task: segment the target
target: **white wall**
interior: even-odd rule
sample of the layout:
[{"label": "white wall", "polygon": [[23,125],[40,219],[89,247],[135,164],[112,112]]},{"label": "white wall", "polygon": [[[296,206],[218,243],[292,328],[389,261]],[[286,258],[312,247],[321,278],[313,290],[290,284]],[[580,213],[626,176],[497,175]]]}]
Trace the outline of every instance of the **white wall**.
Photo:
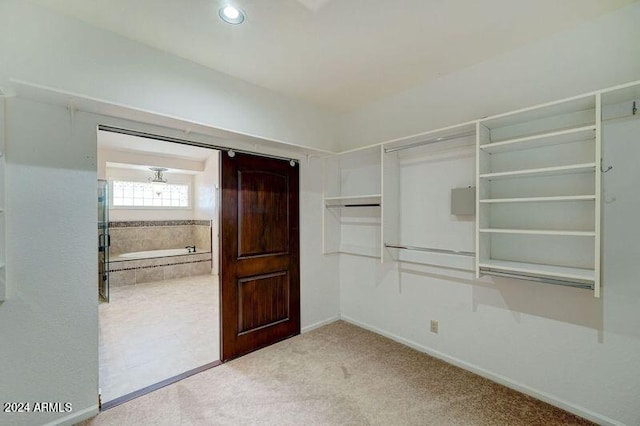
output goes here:
[{"label": "white wall", "polygon": [[204,167],[204,171],[195,175],[194,182],[194,219],[201,220],[211,220],[211,240],[213,257],[212,264],[212,274],[218,274],[219,268],[219,245],[218,234],[219,236],[218,209],[219,205],[220,151],[212,151],[212,155],[205,161]]},{"label": "white wall", "polygon": [[301,327],[304,332],[339,318],[340,282],[338,278],[339,256],[322,256],[322,217],[323,195],[322,178],[324,169],[322,159],[313,158],[308,161],[300,161],[300,263],[301,285]]},{"label": "white wall", "polygon": [[[8,299],[0,305],[0,376],[0,401],[59,401],[73,403],[73,416],[93,413],[97,406],[98,370],[96,216],[96,125],[103,124],[178,137],[182,132],[80,112],[76,113],[72,126],[69,112],[65,108],[19,99],[10,99],[7,108],[8,136],[7,140],[8,224],[7,229]],[[307,328],[337,317],[339,313],[337,258],[323,259],[320,249],[321,162],[313,159],[308,165],[303,159],[301,166],[301,326]],[[8,415],[0,412],[0,424],[39,424],[62,418],[65,414]],[[191,135],[192,139],[206,142],[208,138]],[[287,155],[285,150],[273,154]],[[238,143],[237,148],[249,148]]]},{"label": "white wall", "polygon": [[[78,116],[72,131],[68,112],[63,108],[12,100],[7,102],[7,272],[8,298],[0,306],[0,376],[0,401],[36,401],[69,402],[73,404],[73,415],[96,408],[98,383],[97,326],[96,156],[95,125]],[[1,424],[42,424],[65,414],[2,414],[0,420]]]},{"label": "white wall", "polygon": [[217,193],[219,181],[219,151],[212,151],[212,155],[205,161],[203,172],[195,175],[194,180],[194,219],[201,220],[214,220],[217,216],[217,208],[218,206]]},{"label": "white wall", "polygon": [[334,143],[335,115],[331,112],[250,84],[91,26],[22,0],[2,0],[0,7],[0,86],[6,85],[9,78],[17,79],[52,87],[154,112],[171,115],[225,129],[277,140],[320,148],[331,147]]},{"label": "white wall", "polygon": [[[383,334],[596,421],[600,424],[640,425],[640,408],[636,402],[640,391],[640,244],[640,228],[636,225],[640,196],[637,186],[640,181],[640,119],[604,123],[603,151],[605,164],[615,167],[604,176],[603,237],[603,294],[596,300],[591,291],[516,280],[486,277],[479,280],[452,256],[440,256],[439,267],[410,262],[380,264],[377,259],[340,254],[341,314],[343,318]],[[433,153],[423,159],[418,151],[406,152],[400,179],[400,199],[401,243],[458,250],[472,250],[473,224],[448,215],[448,188],[467,185],[473,174],[473,158],[464,150]],[[439,334],[429,332],[430,319],[439,321]],[[444,153],[459,155],[457,159]]]},{"label": "white wall", "polygon": [[342,150],[407,136],[496,114],[640,79],[640,3],[634,3],[576,28],[442,77],[427,83],[393,95],[346,113],[340,117],[338,138]]}]

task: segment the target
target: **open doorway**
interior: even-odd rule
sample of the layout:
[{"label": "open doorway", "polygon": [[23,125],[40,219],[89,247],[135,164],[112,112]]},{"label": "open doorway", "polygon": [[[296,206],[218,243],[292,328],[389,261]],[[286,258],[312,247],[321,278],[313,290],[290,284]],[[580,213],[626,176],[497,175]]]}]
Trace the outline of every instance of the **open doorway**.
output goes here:
[{"label": "open doorway", "polygon": [[99,292],[99,383],[103,407],[113,406],[176,380],[220,363],[220,321],[218,263],[220,151],[214,149],[184,145],[121,133],[98,130]]}]

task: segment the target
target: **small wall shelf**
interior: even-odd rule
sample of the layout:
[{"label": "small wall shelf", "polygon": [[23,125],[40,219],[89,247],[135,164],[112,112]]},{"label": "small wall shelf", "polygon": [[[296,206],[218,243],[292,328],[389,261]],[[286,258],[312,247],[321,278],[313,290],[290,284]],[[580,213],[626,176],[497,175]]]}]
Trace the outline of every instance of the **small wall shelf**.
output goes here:
[{"label": "small wall shelf", "polygon": [[380,207],[382,198],[381,194],[373,194],[371,195],[348,196],[330,197],[325,197],[324,199],[326,207]]},{"label": "small wall shelf", "polygon": [[585,231],[576,231],[554,230],[544,230],[522,229],[517,229],[485,228],[483,229],[479,229],[479,233],[497,233],[510,234],[533,235],[547,235],[570,236],[592,237],[595,236],[595,232]]},{"label": "small wall shelf", "polygon": [[551,202],[572,201],[592,201],[596,199],[596,195],[569,195],[565,196],[536,197],[509,198],[499,199],[482,199],[478,202],[483,203],[518,203],[541,202],[546,202],[553,201]]},{"label": "small wall shelf", "polygon": [[544,147],[545,146],[569,143],[595,138],[595,126],[591,125],[589,126],[579,127],[544,133],[501,141],[484,144],[479,147],[484,151],[490,153],[497,153],[509,150],[521,150]]},{"label": "small wall shelf", "polygon": [[540,177],[579,173],[591,173],[595,172],[596,164],[594,163],[585,163],[583,164],[575,164],[564,166],[559,166],[531,169],[517,170],[513,171],[479,174],[480,179],[493,180],[521,177]]},{"label": "small wall shelf", "polygon": [[493,270],[511,272],[518,272],[554,278],[567,279],[573,279],[592,283],[595,279],[595,274],[594,270],[578,268],[520,262],[489,259],[479,261],[479,267]]},{"label": "small wall shelf", "polygon": [[324,193],[323,204],[323,254],[340,253],[379,258],[381,251],[380,245],[382,196],[381,191],[381,177],[380,147],[375,147],[371,149],[364,149],[325,159]]}]

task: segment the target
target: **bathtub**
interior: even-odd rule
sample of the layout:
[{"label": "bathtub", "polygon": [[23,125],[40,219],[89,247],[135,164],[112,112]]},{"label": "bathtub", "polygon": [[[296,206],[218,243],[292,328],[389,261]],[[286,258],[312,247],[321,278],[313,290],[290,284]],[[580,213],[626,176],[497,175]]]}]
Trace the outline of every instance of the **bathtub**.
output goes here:
[{"label": "bathtub", "polygon": [[112,258],[112,261],[122,260],[126,260],[147,259],[164,257],[179,256],[193,254],[205,253],[209,253],[209,250],[202,249],[197,247],[195,253],[191,253],[185,248],[177,248],[175,249],[165,249],[146,251],[142,251],[126,253],[121,254]]},{"label": "bathtub", "polygon": [[197,248],[195,253],[189,253],[185,247],[176,249],[165,249],[124,253],[110,258],[108,266],[110,285],[115,286],[120,286],[167,280],[192,276],[211,274],[212,270],[212,254],[210,250]]}]

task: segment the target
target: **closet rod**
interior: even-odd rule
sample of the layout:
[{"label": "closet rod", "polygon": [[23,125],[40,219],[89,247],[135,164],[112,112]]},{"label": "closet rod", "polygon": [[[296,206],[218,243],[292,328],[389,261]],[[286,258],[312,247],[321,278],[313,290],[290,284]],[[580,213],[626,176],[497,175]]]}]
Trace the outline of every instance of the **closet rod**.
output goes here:
[{"label": "closet rod", "polygon": [[475,252],[459,251],[451,250],[447,249],[431,248],[412,246],[403,245],[395,244],[386,244],[385,242],[385,247],[418,251],[429,252],[443,254],[464,256],[475,257]]},{"label": "closet rod", "polygon": [[326,205],[327,208],[338,208],[345,207],[349,208],[354,207],[380,207],[380,203],[372,203],[368,204],[340,204]]},{"label": "closet rod", "polygon": [[549,284],[564,286],[579,288],[593,290],[595,285],[591,284],[569,281],[547,278],[525,274],[517,273],[512,273],[504,272],[481,268],[480,272],[485,275],[488,275],[502,277],[513,278],[531,281]]},{"label": "closet rod", "polygon": [[407,145],[402,146],[393,148],[385,148],[385,153],[395,152],[420,146],[430,144],[442,142],[456,139],[468,136],[471,136],[476,134],[475,130],[466,132],[463,133],[450,135],[428,140],[418,142]]}]

